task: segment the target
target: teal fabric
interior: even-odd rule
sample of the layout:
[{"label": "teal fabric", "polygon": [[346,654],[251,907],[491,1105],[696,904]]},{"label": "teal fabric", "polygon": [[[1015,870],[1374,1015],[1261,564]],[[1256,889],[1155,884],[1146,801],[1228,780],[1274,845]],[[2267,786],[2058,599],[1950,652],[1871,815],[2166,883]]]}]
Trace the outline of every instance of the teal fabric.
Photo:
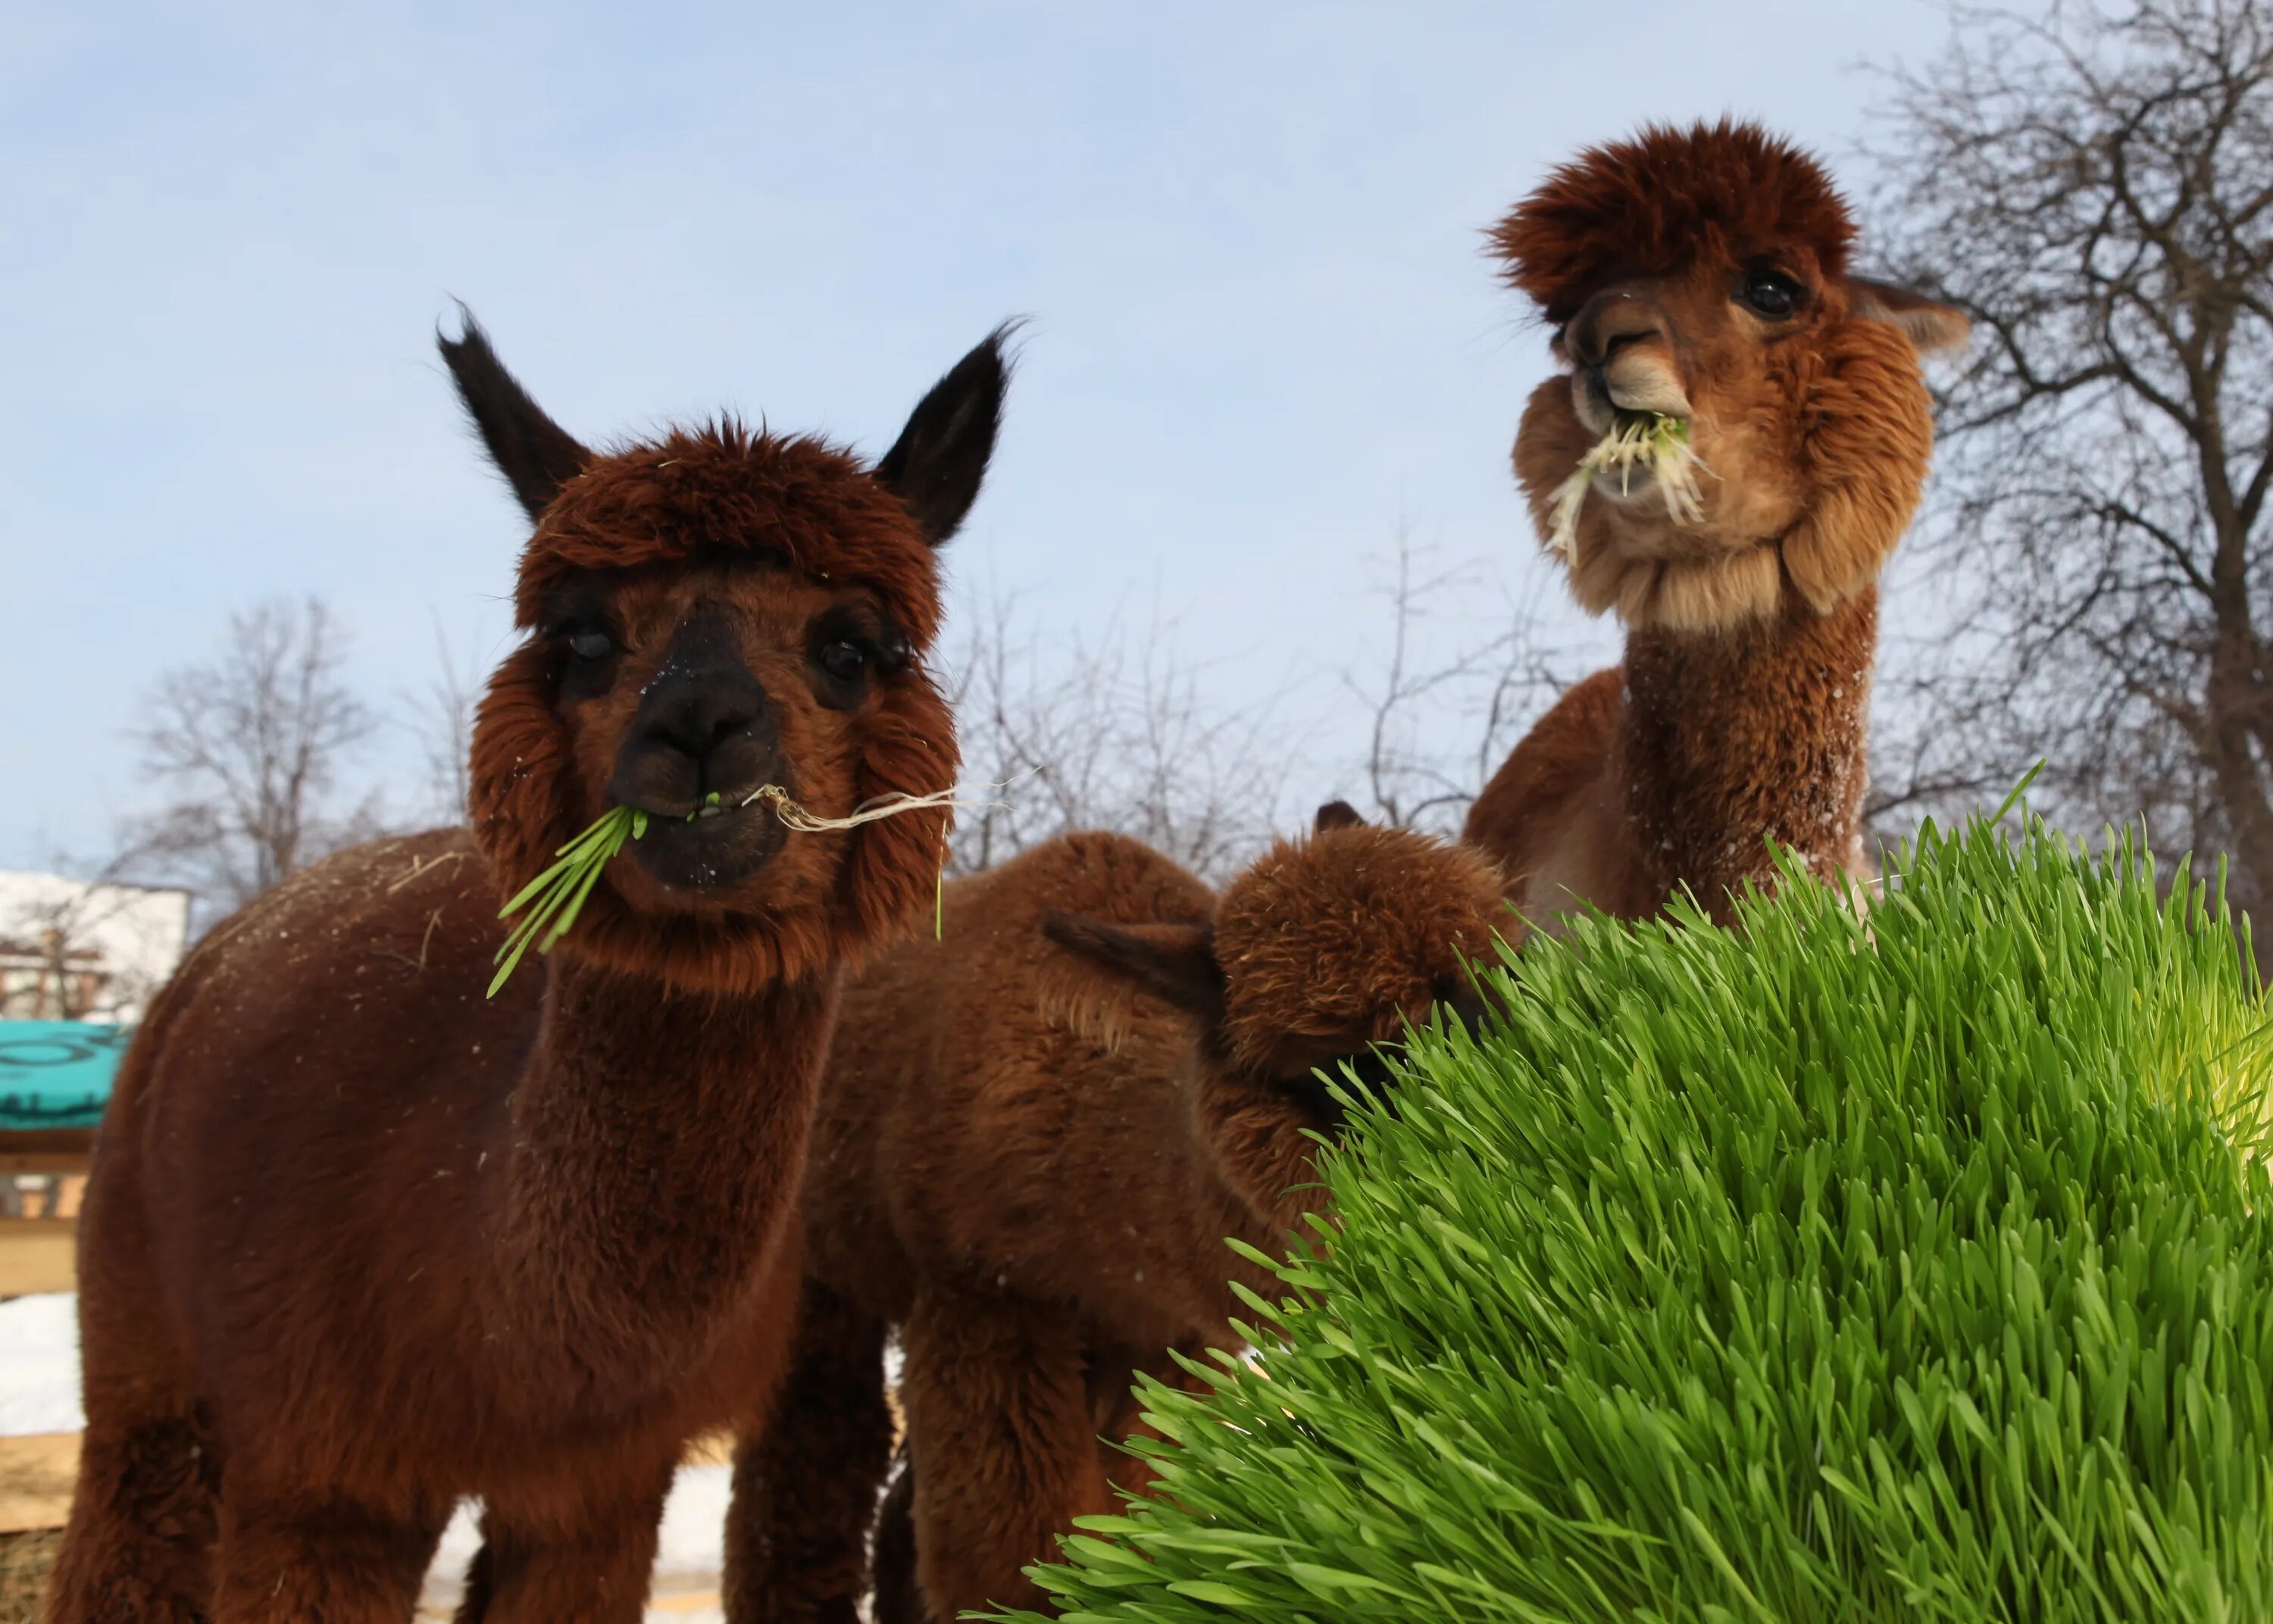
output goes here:
[{"label": "teal fabric", "polygon": [[0,1132],[90,1128],[99,1122],[110,1091],[114,1075],[133,1031],[131,1028],[65,1022],[0,1021]]}]

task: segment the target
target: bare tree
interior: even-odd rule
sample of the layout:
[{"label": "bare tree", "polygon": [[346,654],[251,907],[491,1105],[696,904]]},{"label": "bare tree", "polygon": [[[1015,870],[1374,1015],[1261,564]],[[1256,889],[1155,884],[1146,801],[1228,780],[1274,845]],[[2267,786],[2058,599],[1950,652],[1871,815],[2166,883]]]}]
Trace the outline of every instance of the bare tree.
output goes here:
[{"label": "bare tree", "polygon": [[1378,593],[1389,606],[1389,644],[1376,670],[1343,669],[1342,684],[1369,717],[1362,778],[1377,821],[1457,832],[1469,805],[1527,727],[1563,691],[1553,670],[1568,664],[1572,650],[1543,648],[1537,640],[1542,620],[1537,597],[1507,605],[1504,630],[1483,639],[1432,634],[1448,604],[1467,601],[1480,587],[1471,568],[1437,568],[1401,522],[1397,528],[1388,583]]},{"label": "bare tree", "polygon": [[[1376,820],[1451,830],[1527,722],[1561,691],[1549,670],[1569,663],[1575,651],[1542,647],[1537,599],[1509,605],[1503,631],[1479,635],[1452,611],[1473,601],[1481,584],[1471,569],[1439,568],[1400,527],[1379,595],[1390,610],[1384,642],[1334,674],[1353,703],[1338,716],[1300,725],[1281,694],[1241,707],[1211,697],[1208,668],[1179,660],[1174,625],[1155,609],[1141,625],[1117,615],[1100,635],[1050,643],[1030,630],[1013,600],[998,595],[980,606],[951,664],[965,783],[983,804],[962,810],[951,843],[950,873],[977,872],[1068,830],[1101,828],[1136,836],[1219,883],[1284,829],[1300,827],[1317,802],[1338,794],[1369,802]],[[1351,740],[1354,750],[1321,762],[1320,737]]]},{"label": "bare tree", "polygon": [[137,734],[145,776],[172,788],[176,799],[136,827],[133,839],[147,855],[143,865],[184,877],[210,902],[233,907],[328,851],[378,831],[377,797],[344,810],[332,805],[349,752],[371,736],[375,718],[341,678],[345,632],[319,599],[273,602],[232,615],[228,645],[216,658],[183,666],[161,676],[146,701]]},{"label": "bare tree", "polygon": [[1211,706],[1202,689],[1205,670],[1178,660],[1173,625],[1156,610],[1134,636],[1118,616],[1099,638],[1046,646],[1022,626],[1014,600],[998,595],[983,606],[953,662],[952,686],[967,783],[993,786],[975,793],[990,803],[959,812],[949,864],[950,873],[976,872],[1068,830],[1106,829],[1142,839],[1210,879],[1221,879],[1266,841],[1274,828],[1294,748],[1274,704],[1234,712]]},{"label": "bare tree", "polygon": [[2256,0],[2144,0],[2115,11],[2060,5],[2042,18],[1962,9],[1948,54],[1927,70],[1894,76],[1885,211],[1902,272],[1969,310],[1977,326],[1970,364],[1944,392],[1944,445],[1927,539],[1954,609],[1939,644],[1966,657],[1929,661],[1912,675],[1908,742],[1890,778],[1909,807],[1996,791],[2043,757],[2043,789],[2071,820],[2145,819],[2159,842],[2230,854],[2244,905],[2273,900],[2273,694],[2268,691],[2266,505],[2273,469],[2273,27]]}]

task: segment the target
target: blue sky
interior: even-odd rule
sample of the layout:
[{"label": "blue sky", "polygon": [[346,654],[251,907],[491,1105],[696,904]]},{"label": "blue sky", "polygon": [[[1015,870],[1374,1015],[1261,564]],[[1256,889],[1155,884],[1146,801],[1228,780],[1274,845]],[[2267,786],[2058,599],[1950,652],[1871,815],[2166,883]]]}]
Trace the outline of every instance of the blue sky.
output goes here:
[{"label": "blue sky", "polygon": [[[1098,632],[1135,597],[1161,602],[1228,704],[1273,693],[1317,730],[1321,797],[1347,758],[1332,673],[1383,633],[1372,584],[1400,520],[1445,559],[1474,561],[1478,625],[1544,573],[1504,461],[1521,398],[1545,369],[1543,343],[1479,255],[1480,231],[1560,156],[1649,119],[1754,115],[1845,161],[1878,91],[1857,64],[1932,55],[1946,28],[1935,4],[1303,5],[446,6],[143,8],[18,2],[0,10],[0,568],[11,632],[0,659],[0,756],[14,771],[0,818],[0,866],[100,851],[116,814],[149,801],[124,733],[156,673],[213,648],[231,609],[279,594],[320,593],[355,630],[353,677],[383,707],[432,673],[434,619],[485,667],[505,645],[504,595],[523,527],[459,425],[431,343],[453,295],[468,300],[540,401],[588,440],[726,407],[881,449],[926,385],[1003,316],[1031,317],[994,477],[953,556],[958,583],[1015,590],[1043,636]],[[412,775],[416,751],[396,728],[373,765]]]}]

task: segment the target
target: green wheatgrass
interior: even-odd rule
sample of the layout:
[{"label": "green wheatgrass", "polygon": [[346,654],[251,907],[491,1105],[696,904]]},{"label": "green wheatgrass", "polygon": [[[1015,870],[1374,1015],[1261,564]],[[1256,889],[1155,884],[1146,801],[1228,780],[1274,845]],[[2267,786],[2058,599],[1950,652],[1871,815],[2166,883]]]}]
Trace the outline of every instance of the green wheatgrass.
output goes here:
[{"label": "green wheatgrass", "polygon": [[2030,819],[2015,833],[1980,819],[1954,837],[1927,828],[1864,914],[1787,862],[1778,895],[1745,902],[1731,931],[1686,908],[1671,922],[1579,921],[1566,939],[1538,937],[1486,976],[1507,1013],[1481,1034],[1436,1027],[1410,1044],[1392,1113],[1357,1105],[1348,1147],[1322,1156],[1335,1225],[1279,1268],[1280,1301],[1248,1297],[1259,1370],[1222,1356],[1197,1395],[1145,1383],[1159,1497],[1082,1523],[1058,1565],[1032,1570],[1067,1621],[1650,1620],[1943,1624],[2273,1619],[2273,1187],[2264,1159],[2273,1046],[2247,941],[2216,885],[2157,870],[2127,838],[2095,856]]},{"label": "green wheatgrass", "polygon": [[570,929],[604,866],[629,842],[644,834],[649,819],[645,812],[617,805],[559,849],[555,860],[504,906],[499,917],[508,918],[526,907],[529,910],[517,923],[496,954],[497,970],[485,995],[494,999],[532,944],[538,944],[540,952],[547,952]]}]

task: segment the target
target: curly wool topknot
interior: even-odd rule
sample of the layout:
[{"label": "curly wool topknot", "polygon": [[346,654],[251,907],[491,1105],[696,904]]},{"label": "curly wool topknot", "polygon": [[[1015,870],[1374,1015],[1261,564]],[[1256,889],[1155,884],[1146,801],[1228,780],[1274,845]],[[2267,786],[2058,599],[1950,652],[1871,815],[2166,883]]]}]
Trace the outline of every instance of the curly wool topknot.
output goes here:
[{"label": "curly wool topknot", "polygon": [[1507,281],[1538,303],[1549,323],[1569,322],[1592,294],[1611,282],[1640,276],[1671,274],[1707,257],[1740,265],[1760,253],[1812,254],[1816,273],[1829,279],[1843,274],[1857,231],[1851,214],[1820,162],[1802,149],[1756,124],[1723,120],[1684,129],[1647,125],[1635,138],[1589,148],[1556,171],[1490,232],[1492,248],[1505,262]]},{"label": "curly wool topknot", "polygon": [[850,452],[814,436],[776,436],[725,420],[697,428],[674,428],[662,438],[596,458],[566,483],[535,529],[521,560],[515,601],[519,624],[535,625],[547,592],[565,575],[580,569],[622,569],[683,559],[699,550],[746,551],[761,547],[811,580],[856,582],[876,590],[895,623],[919,651],[930,645],[941,622],[936,558],[906,506]]},{"label": "curly wool topknot", "polygon": [[1489,952],[1494,933],[1512,934],[1518,924],[1503,902],[1503,875],[1482,852],[1407,829],[1357,826],[1280,842],[1226,888],[1215,915],[1213,944],[1227,982],[1224,1038],[1235,1059],[1249,1067],[1268,1068],[1288,1039],[1321,1038],[1377,1041],[1397,1038],[1407,1016],[1427,1008],[1464,974],[1466,962]]}]

